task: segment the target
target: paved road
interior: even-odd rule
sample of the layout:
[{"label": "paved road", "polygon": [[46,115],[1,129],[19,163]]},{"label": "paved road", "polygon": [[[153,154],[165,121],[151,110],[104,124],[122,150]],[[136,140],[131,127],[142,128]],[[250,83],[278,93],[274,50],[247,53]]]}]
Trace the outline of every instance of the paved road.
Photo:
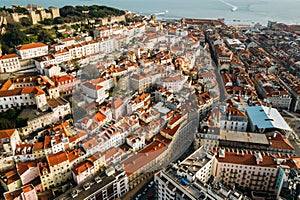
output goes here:
[{"label": "paved road", "polygon": [[[131,190],[124,195],[121,199],[124,200],[128,200],[143,199],[141,198],[142,197],[136,198],[138,194],[142,194],[144,190],[144,188],[148,186],[148,185],[151,181],[152,180],[153,180],[154,175],[153,175],[149,177],[144,180],[136,186]],[[149,194],[145,195],[146,196]],[[154,193],[155,195],[155,192]]]},{"label": "paved road", "polygon": [[218,83],[220,95],[219,101],[222,102],[226,99],[227,95],[227,94],[222,78],[217,66],[216,65],[214,61],[212,61],[212,64],[214,68],[214,72],[216,75],[216,79]]},{"label": "paved road", "polygon": [[[134,200],[144,200],[157,199],[156,196],[156,190],[155,186],[154,181],[152,178],[149,182],[136,193]],[[153,184],[150,184],[151,183]]]}]

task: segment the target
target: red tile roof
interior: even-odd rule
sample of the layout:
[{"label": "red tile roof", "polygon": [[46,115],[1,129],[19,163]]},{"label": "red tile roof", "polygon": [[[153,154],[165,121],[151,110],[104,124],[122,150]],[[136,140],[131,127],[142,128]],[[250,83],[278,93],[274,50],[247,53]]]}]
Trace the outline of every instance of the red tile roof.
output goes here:
[{"label": "red tile roof", "polygon": [[34,143],[34,145],[32,150],[34,151],[37,150],[42,150],[44,145],[44,143],[42,142],[38,142]]},{"label": "red tile roof", "polygon": [[290,142],[288,138],[284,138],[281,134],[277,133],[276,136],[277,137],[271,137],[271,139],[268,139],[271,144],[270,148],[280,149],[287,150],[294,150],[294,148],[292,144]]},{"label": "red tile roof", "polygon": [[49,166],[53,166],[52,167],[68,160],[67,154],[64,152],[57,152],[59,153],[47,155],[47,159],[48,159]]},{"label": "red tile roof", "polygon": [[0,138],[7,138],[11,137],[11,136],[15,131],[17,129],[9,129],[5,130],[0,130]]},{"label": "red tile roof", "polygon": [[21,175],[27,171],[29,169],[35,167],[37,167],[37,165],[36,161],[31,161],[33,162],[29,162],[17,163],[16,166],[17,170],[19,174],[20,175]]},{"label": "red tile roof", "polygon": [[14,53],[10,53],[12,54],[6,54],[2,56],[0,56],[0,60],[8,59],[13,58],[17,58],[18,56]]},{"label": "red tile roof", "polygon": [[74,168],[72,171],[76,174],[74,175],[78,175],[82,173],[88,169],[93,167],[94,166],[93,162],[89,160],[85,160],[85,161],[82,162],[84,163],[81,163],[75,167]]},{"label": "red tile roof", "polygon": [[124,169],[127,175],[130,175],[134,173],[162,154],[167,148],[163,143],[155,141],[155,142],[150,143],[149,145],[142,150],[140,151],[136,154],[123,161],[122,164],[124,165]]},{"label": "red tile roof", "polygon": [[69,162],[71,162],[80,157],[81,157],[80,153],[85,151],[82,149],[84,148],[77,148],[79,149],[75,149],[71,151],[67,151],[67,153],[66,151]]},{"label": "red tile roof", "polygon": [[161,132],[162,134],[166,134],[170,136],[171,137],[176,133],[179,128],[181,124],[178,124],[178,125],[173,128],[174,129],[166,128],[162,129]]},{"label": "red tile roof", "polygon": [[98,113],[94,115],[96,116],[94,116],[97,121],[100,122],[104,121],[106,119],[106,115],[105,115],[100,112],[96,112]]},{"label": "red tile roof", "polygon": [[[247,165],[258,166],[263,167],[276,168],[278,165],[275,159],[278,158],[282,158],[281,155],[276,155],[278,154],[272,155],[262,155],[262,161],[258,163],[256,162],[256,158],[254,154],[246,154],[242,155],[241,152],[238,154],[235,152],[225,152],[225,157],[223,158],[219,157],[219,155],[216,156],[218,162],[225,163],[229,163],[243,165]],[[294,162],[289,159],[288,158],[284,164],[292,168],[294,168],[296,167],[294,163]]]},{"label": "red tile roof", "polygon": [[35,48],[43,47],[47,46],[49,46],[43,43],[38,42],[38,43],[25,44],[18,47],[16,48],[19,50],[25,50]]}]

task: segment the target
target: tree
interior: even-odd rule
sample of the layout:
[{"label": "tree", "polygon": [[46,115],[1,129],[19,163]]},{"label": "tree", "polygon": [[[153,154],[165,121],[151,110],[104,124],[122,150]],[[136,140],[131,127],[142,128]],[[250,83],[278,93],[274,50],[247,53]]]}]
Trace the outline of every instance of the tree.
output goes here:
[{"label": "tree", "polygon": [[20,22],[22,26],[31,26],[32,25],[32,21],[27,17],[24,17],[20,19]]},{"label": "tree", "polygon": [[44,19],[41,23],[45,25],[52,25],[54,22],[54,20],[52,19]]},{"label": "tree", "polygon": [[56,17],[55,19],[54,17],[54,21],[53,19],[54,24],[63,24],[64,23],[64,19],[61,17]]},{"label": "tree", "polygon": [[19,7],[16,7],[14,11],[17,13],[25,14],[29,14],[28,10],[26,8],[18,6]]},{"label": "tree", "polygon": [[46,30],[42,30],[39,34],[38,37],[38,41],[41,41],[45,43],[50,43],[48,42],[52,43],[53,42],[53,38],[50,33],[49,34]]},{"label": "tree", "polygon": [[11,53],[9,52],[5,52],[11,48],[13,48],[18,45],[23,44],[27,41],[27,38],[24,32],[20,31],[20,27],[18,24],[14,24],[12,25],[7,27],[7,32],[2,36],[1,41],[3,47],[2,48],[3,53]]}]

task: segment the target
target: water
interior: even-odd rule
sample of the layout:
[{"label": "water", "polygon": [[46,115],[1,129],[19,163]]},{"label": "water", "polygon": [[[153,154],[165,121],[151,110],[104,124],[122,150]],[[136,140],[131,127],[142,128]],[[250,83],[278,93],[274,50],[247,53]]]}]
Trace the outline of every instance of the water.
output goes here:
[{"label": "water", "polygon": [[225,21],[229,23],[238,20],[244,24],[251,24],[255,22],[259,22],[266,26],[267,21],[269,20],[281,22],[289,24],[298,24],[300,21],[300,14],[299,10],[300,6],[300,0],[220,0],[63,0],[15,0],[0,0],[0,6],[10,6],[11,4],[26,5],[30,3],[40,5],[46,7],[53,6],[58,7],[62,7],[66,5],[105,5],[135,12],[139,12],[144,15],[148,15],[168,10],[168,12],[164,15],[160,15],[159,18],[180,18],[184,17],[193,18],[225,18]]}]

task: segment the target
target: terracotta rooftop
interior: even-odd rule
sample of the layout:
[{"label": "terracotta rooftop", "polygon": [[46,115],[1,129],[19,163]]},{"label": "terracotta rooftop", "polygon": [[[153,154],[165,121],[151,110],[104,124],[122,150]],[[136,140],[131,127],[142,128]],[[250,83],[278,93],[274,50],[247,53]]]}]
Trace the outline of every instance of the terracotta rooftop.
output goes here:
[{"label": "terracotta rooftop", "polygon": [[51,166],[52,167],[68,160],[67,154],[64,152],[57,152],[59,153],[47,155],[47,159],[50,167]]},{"label": "terracotta rooftop", "polygon": [[174,129],[166,128],[162,129],[161,132],[162,134],[166,134],[172,137],[177,131],[179,128],[181,124],[178,124],[178,125],[173,128]]},{"label": "terracotta rooftop", "polygon": [[103,155],[104,155],[106,161],[113,160],[117,157],[122,155],[124,152],[121,148],[115,147],[111,147],[111,148],[106,151],[105,151]]},{"label": "terracotta rooftop", "polygon": [[84,141],[83,147],[85,148],[83,149],[89,150],[98,145],[98,143],[93,137],[92,139]]},{"label": "terracotta rooftop", "polygon": [[0,130],[0,138],[7,138],[11,137],[11,135],[17,130],[15,129],[9,129],[5,130]]},{"label": "terracotta rooftop", "polygon": [[14,53],[10,53],[12,54],[6,54],[2,56],[0,56],[0,60],[8,59],[13,58],[17,58],[18,56]]},{"label": "terracotta rooftop", "polygon": [[35,167],[37,167],[37,165],[36,161],[31,161],[33,162],[21,162],[16,164],[17,172],[18,170],[19,175],[21,175],[27,171],[29,169]]},{"label": "terracotta rooftop", "polygon": [[15,182],[16,181],[20,179],[18,172],[17,174],[17,169],[13,169],[5,172],[2,172],[0,175],[0,177],[4,183],[6,183],[8,185]]},{"label": "terracotta rooftop", "polygon": [[267,140],[270,142],[271,142],[271,144],[270,148],[280,149],[287,150],[294,150],[294,148],[292,144],[290,142],[288,138],[284,138],[280,133],[277,133],[275,137],[270,137],[272,138]]},{"label": "terracotta rooftop", "polygon": [[32,150],[34,151],[38,150],[42,150],[44,145],[44,143],[42,142],[36,142],[36,144],[35,142]]},{"label": "terracotta rooftop", "polygon": [[84,152],[83,148],[77,148],[79,149],[75,149],[70,151],[65,152],[67,153],[67,155],[69,162],[71,162],[80,157],[82,156],[80,155],[83,151],[84,154]]},{"label": "terracotta rooftop", "polygon": [[[268,155],[262,155],[262,161],[258,163],[256,162],[256,158],[254,154],[246,154],[245,152],[243,156],[241,152],[240,151],[238,155],[237,152],[225,152],[225,157],[219,157],[219,155],[216,156],[218,162],[224,163],[228,163],[244,165],[259,166],[264,167],[275,168],[279,165],[276,162],[275,158],[282,158],[281,156],[276,154]],[[292,168],[294,168],[296,167],[294,163],[289,160],[285,160],[287,161],[282,165],[286,165]]]},{"label": "terracotta rooftop", "polygon": [[167,148],[164,144],[156,141],[149,144],[149,145],[142,150],[140,151],[136,154],[123,161],[122,164],[124,165],[124,169],[127,175],[130,175],[137,171],[143,167],[156,158],[164,152]]},{"label": "terracotta rooftop", "polygon": [[23,187],[13,191],[11,191],[4,193],[5,200],[10,200],[23,199],[23,196],[27,196],[21,193],[26,193],[31,191],[34,190],[34,186],[30,184],[29,186],[29,184],[24,186]]},{"label": "terracotta rooftop", "polygon": [[25,50],[35,48],[43,47],[47,46],[49,46],[43,43],[38,42],[38,43],[25,44],[18,47],[16,48],[19,50]]},{"label": "terracotta rooftop", "polygon": [[98,122],[101,122],[105,120],[106,119],[106,115],[102,114],[101,112],[97,112],[94,117]]},{"label": "terracotta rooftop", "polygon": [[82,173],[90,168],[92,168],[94,166],[93,162],[89,160],[86,160],[84,161],[75,167],[74,167],[72,171],[76,174],[74,175],[78,175]]}]

